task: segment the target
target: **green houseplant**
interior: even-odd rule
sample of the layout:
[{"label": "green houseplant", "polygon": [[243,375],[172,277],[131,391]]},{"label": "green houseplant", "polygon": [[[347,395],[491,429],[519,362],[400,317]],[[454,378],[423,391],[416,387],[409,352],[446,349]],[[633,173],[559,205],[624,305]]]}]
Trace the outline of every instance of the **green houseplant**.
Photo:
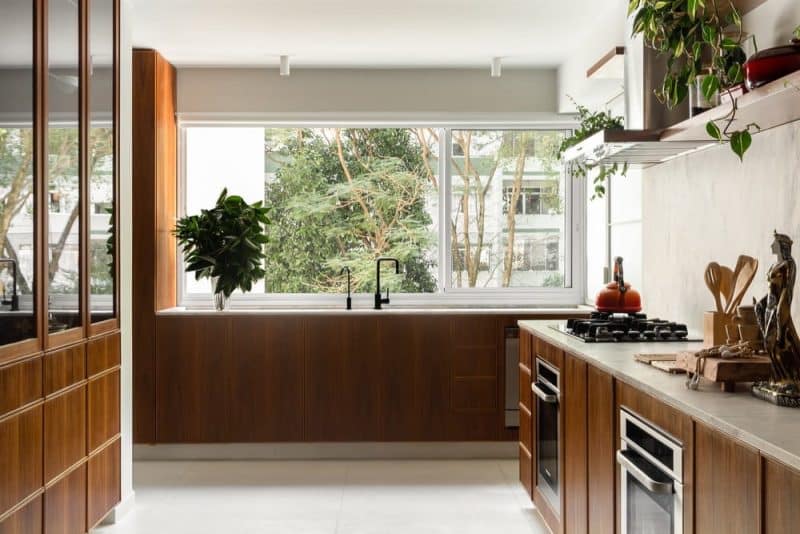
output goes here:
[{"label": "green houseplant", "polygon": [[642,36],[646,45],[667,57],[667,67],[662,86],[655,94],[661,102],[672,108],[684,101],[688,95],[690,86],[700,77],[702,93],[711,102],[722,91],[727,91],[732,103],[731,111],[724,117],[707,123],[706,130],[710,136],[719,141],[728,140],[732,150],[741,159],[752,143],[751,131],[758,130],[758,125],[752,123],[739,130],[733,128],[738,105],[731,90],[744,80],[743,64],[747,59],[742,47],[743,37],[741,16],[731,0],[629,0],[629,16],[635,14],[633,25],[633,34]]},{"label": "green houseplant", "polygon": [[[564,138],[558,149],[557,155],[560,159],[568,149],[576,145],[600,131],[605,130],[624,129],[624,121],[622,117],[614,116],[605,111],[593,112],[571,99],[575,105],[578,112],[579,125],[569,137]],[[622,165],[618,163],[608,164],[593,164],[581,161],[572,164],[571,170],[574,176],[586,178],[591,171],[598,170],[594,178],[594,198],[601,198],[605,195],[606,189],[605,184],[608,179],[617,174],[624,176],[627,172],[627,164]]]},{"label": "green houseplant", "polygon": [[184,254],[187,272],[194,272],[196,279],[211,278],[216,310],[224,309],[231,294],[237,289],[246,292],[252,289],[253,284],[265,276],[264,261],[264,244],[268,241],[263,228],[269,223],[268,210],[261,201],[249,205],[241,196],[231,195],[224,188],[213,209],[203,209],[200,214],[181,218],[177,223],[174,232]]}]

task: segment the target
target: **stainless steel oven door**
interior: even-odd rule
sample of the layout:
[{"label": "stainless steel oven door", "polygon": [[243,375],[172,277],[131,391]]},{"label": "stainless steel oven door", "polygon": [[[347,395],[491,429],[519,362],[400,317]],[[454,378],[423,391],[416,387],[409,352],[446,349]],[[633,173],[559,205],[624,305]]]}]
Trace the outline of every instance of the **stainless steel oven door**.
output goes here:
[{"label": "stainless steel oven door", "polygon": [[559,374],[557,370],[538,358],[536,362],[537,372],[537,379],[532,385],[532,390],[536,397],[536,429],[537,487],[556,513],[560,515],[560,463],[559,459],[560,413]]}]

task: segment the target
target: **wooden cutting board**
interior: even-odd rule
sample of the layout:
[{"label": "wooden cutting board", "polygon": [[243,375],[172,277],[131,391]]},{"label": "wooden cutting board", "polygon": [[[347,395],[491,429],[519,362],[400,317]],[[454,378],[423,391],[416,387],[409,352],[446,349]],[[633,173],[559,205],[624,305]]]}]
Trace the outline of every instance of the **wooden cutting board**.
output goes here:
[{"label": "wooden cutting board", "polygon": [[[749,358],[725,358],[727,359],[708,357],[705,362],[702,377],[713,382],[720,383],[723,391],[734,391],[736,382],[752,382],[769,379],[770,375],[770,359],[765,356],[757,356]],[[677,355],[677,365],[690,374],[695,374],[697,359],[696,352],[682,352]]]}]

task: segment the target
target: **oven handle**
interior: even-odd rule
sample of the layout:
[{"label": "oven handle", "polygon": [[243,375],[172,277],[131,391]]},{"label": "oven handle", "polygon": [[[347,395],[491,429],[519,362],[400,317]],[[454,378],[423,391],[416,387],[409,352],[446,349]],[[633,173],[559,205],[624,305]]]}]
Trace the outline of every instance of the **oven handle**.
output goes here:
[{"label": "oven handle", "polygon": [[657,481],[651,478],[634,463],[628,456],[631,452],[624,450],[618,450],[616,456],[617,462],[624,468],[649,491],[655,494],[673,494],[674,486],[672,482],[663,482]]},{"label": "oven handle", "polygon": [[558,396],[554,394],[550,394],[541,389],[537,383],[532,383],[531,388],[533,393],[540,399],[544,402],[550,404],[556,404],[558,401]]}]

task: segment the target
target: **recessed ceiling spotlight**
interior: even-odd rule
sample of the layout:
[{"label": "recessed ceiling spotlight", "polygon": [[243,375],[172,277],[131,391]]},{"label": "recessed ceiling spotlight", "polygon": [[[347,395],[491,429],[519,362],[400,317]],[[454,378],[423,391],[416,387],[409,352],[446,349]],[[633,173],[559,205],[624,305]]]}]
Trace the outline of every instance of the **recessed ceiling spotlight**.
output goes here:
[{"label": "recessed ceiling spotlight", "polygon": [[502,57],[493,57],[491,63],[491,77],[498,78],[502,76]]},{"label": "recessed ceiling spotlight", "polygon": [[280,55],[280,76],[286,77],[290,76],[290,64],[288,55]]}]

